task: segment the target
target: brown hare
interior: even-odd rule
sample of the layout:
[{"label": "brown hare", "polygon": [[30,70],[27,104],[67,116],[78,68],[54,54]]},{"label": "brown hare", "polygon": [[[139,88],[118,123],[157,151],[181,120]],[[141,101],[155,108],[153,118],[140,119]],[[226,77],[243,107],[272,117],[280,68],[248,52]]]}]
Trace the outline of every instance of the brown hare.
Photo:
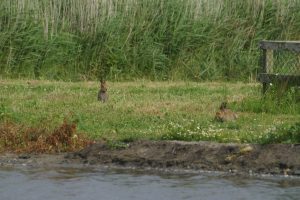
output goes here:
[{"label": "brown hare", "polygon": [[222,102],[218,112],[216,112],[215,119],[216,120],[222,122],[233,121],[237,119],[238,117],[238,115],[229,109],[227,107],[227,102]]},{"label": "brown hare", "polygon": [[104,103],[108,101],[108,97],[107,88],[106,81],[101,80],[100,91],[99,89],[98,96],[98,101],[100,101]]}]

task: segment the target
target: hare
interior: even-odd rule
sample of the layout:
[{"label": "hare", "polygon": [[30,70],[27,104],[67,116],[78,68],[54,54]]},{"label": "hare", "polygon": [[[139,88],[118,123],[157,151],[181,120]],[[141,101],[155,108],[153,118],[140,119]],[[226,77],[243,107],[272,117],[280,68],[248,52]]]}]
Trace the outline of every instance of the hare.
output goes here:
[{"label": "hare", "polygon": [[238,115],[229,109],[227,107],[227,102],[222,102],[218,112],[216,112],[215,119],[216,120],[221,122],[232,121],[236,120],[238,117]]},{"label": "hare", "polygon": [[101,80],[100,91],[99,89],[98,96],[98,101],[100,101],[104,103],[107,102],[108,98],[107,88],[106,81]]}]

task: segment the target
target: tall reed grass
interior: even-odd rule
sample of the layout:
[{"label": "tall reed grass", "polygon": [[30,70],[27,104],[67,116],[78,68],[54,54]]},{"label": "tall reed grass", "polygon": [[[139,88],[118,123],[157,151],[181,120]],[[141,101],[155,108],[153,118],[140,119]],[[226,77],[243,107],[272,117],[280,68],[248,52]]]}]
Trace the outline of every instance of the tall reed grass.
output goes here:
[{"label": "tall reed grass", "polygon": [[20,77],[46,79],[78,80],[85,79],[97,79],[104,75],[106,79],[117,80],[125,80],[139,78],[162,80],[187,79],[192,80],[215,79],[237,79],[242,80],[255,76],[258,68],[258,59],[259,55],[258,42],[262,39],[300,40],[300,0],[162,0],[42,0],[1,0],[0,5],[0,73],[2,77]]}]

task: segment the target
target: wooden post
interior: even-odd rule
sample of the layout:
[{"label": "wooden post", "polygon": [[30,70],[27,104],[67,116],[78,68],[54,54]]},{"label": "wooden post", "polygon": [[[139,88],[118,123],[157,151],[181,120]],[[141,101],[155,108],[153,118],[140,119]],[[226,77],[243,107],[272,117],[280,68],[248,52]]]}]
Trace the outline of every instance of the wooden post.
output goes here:
[{"label": "wooden post", "polygon": [[273,59],[273,50],[271,49],[267,49],[266,52],[266,73],[270,73],[269,74],[273,73],[273,62],[274,64]]},{"label": "wooden post", "polygon": [[297,66],[296,66],[297,68],[296,71],[297,69],[296,74],[299,75],[300,75],[300,53],[298,53],[298,59]]},{"label": "wooden post", "polygon": [[[267,51],[266,49],[262,49],[261,62],[262,71],[263,73],[267,73]],[[263,83],[262,93],[265,94],[267,90],[267,85],[268,87],[267,83],[263,82],[262,85]]]}]

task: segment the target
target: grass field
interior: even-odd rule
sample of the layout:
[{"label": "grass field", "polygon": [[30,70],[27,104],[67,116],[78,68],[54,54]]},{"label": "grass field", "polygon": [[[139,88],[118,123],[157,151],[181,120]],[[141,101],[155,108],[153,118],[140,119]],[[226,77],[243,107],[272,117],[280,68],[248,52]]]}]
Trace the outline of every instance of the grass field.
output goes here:
[{"label": "grass field", "polygon": [[[153,82],[140,80],[135,82],[108,82],[109,99],[108,103],[97,102],[98,82],[62,82],[19,80],[0,80],[0,126],[11,123],[17,126],[36,128],[38,130],[53,130],[61,125],[65,119],[77,124],[78,134],[83,134],[92,139],[103,139],[111,141],[130,141],[138,139],[148,139],[159,140],[163,139],[195,141],[204,140],[222,142],[253,143],[271,143],[284,142],[291,143],[300,142],[300,111],[299,94],[294,91],[289,91],[279,100],[272,95],[261,98],[261,86],[256,83],[241,83],[207,82],[202,83],[190,82]],[[225,100],[229,101],[229,107],[239,115],[238,121],[222,123],[213,120],[220,103]]]},{"label": "grass field", "polygon": [[[258,44],[262,40],[300,40],[300,1],[246,0],[92,0],[1,0],[0,7],[0,147],[16,146],[23,147],[29,145],[31,149],[40,148],[46,143],[51,145],[41,149],[46,151],[53,146],[71,146],[77,148],[87,144],[89,139],[102,139],[110,141],[130,141],[138,139],[199,141],[204,140],[223,142],[252,143],[300,143],[300,90],[292,89],[287,92],[276,92],[273,86],[265,97],[261,97],[261,86],[255,81],[260,69],[258,64],[261,54]],[[293,68],[297,71],[299,63],[298,55],[279,52],[275,52],[274,60],[276,73],[281,73],[287,68]],[[214,121],[214,115],[223,100],[229,101],[229,107],[239,115],[238,121],[222,123]],[[104,104],[97,101],[98,83],[94,82],[102,78],[108,81],[110,100]],[[78,135],[83,137],[75,140]],[[30,145],[37,141],[41,143]],[[228,81],[242,81],[246,83]]]}]

